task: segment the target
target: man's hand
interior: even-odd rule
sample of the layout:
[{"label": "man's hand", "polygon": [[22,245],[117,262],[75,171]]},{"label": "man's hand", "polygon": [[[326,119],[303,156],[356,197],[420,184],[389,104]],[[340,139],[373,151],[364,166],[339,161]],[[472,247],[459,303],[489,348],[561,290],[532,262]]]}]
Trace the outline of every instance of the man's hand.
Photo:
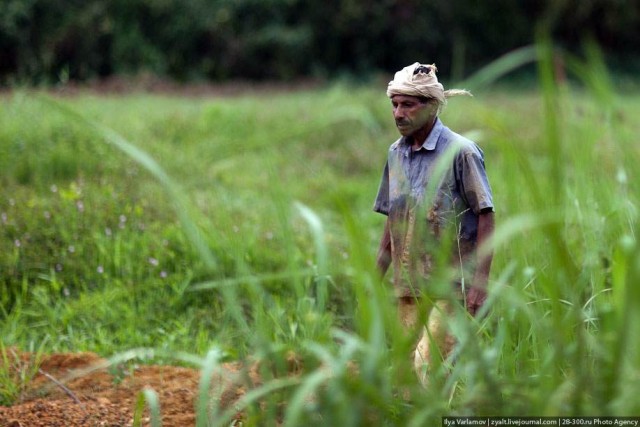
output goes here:
[{"label": "man's hand", "polygon": [[484,303],[487,297],[487,294],[485,290],[481,288],[471,287],[469,291],[466,296],[466,307],[469,312],[472,316],[475,316],[477,312]]},{"label": "man's hand", "polygon": [[381,277],[384,277],[391,263],[391,241],[390,226],[388,218],[385,224],[384,229],[379,248],[376,260],[376,265]]},{"label": "man's hand", "polygon": [[476,271],[466,297],[466,307],[470,314],[474,316],[486,300],[489,275],[493,256],[492,250],[483,247],[493,234],[494,228],[494,213],[491,211],[480,213],[478,221],[478,228],[477,243],[478,247],[482,253],[478,254]]}]

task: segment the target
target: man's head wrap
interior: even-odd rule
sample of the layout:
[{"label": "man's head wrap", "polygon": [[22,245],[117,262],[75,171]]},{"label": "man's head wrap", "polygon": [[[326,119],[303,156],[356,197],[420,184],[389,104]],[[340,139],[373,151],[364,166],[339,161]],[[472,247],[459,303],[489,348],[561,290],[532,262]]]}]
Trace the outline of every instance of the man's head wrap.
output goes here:
[{"label": "man's head wrap", "polygon": [[444,106],[448,97],[462,95],[473,96],[469,91],[457,89],[445,90],[442,84],[438,82],[436,75],[437,69],[435,64],[425,65],[417,62],[404,68],[396,73],[393,80],[389,82],[386,95],[390,98],[396,95],[406,95],[420,97],[432,98],[437,100],[440,106]]}]

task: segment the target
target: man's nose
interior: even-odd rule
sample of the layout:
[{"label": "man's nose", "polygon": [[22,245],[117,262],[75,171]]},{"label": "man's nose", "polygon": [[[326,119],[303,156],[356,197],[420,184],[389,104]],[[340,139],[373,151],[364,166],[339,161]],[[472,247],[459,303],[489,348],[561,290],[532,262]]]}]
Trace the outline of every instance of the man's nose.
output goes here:
[{"label": "man's nose", "polygon": [[399,107],[397,107],[393,109],[393,114],[395,119],[398,119],[404,117],[404,113],[402,109]]}]

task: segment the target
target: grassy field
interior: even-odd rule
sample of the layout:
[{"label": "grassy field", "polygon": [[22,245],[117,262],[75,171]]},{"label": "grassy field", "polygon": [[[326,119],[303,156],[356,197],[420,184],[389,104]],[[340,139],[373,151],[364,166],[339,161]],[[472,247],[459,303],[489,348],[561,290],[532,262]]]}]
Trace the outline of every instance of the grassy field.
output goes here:
[{"label": "grassy field", "polygon": [[[221,360],[267,359],[265,385],[244,401],[257,426],[280,419],[290,426],[312,421],[321,425],[439,425],[440,415],[639,415],[640,380],[640,255],[636,234],[640,193],[636,184],[640,152],[640,95],[617,93],[596,67],[583,75],[579,89],[555,85],[542,68],[540,87],[529,92],[504,90],[479,91],[474,98],[452,100],[442,116],[447,126],[476,140],[483,148],[497,208],[494,265],[485,317],[478,322],[460,311],[451,323],[460,344],[453,367],[433,371],[433,387],[424,391],[417,383],[407,356],[411,345],[396,321],[392,297],[374,274],[374,257],[384,218],[371,211],[388,145],[397,138],[384,88],[334,85],[316,90],[219,98],[187,98],[154,95],[98,96],[87,94],[57,99],[31,92],[5,95],[0,105],[0,329],[3,345],[39,352],[92,350],[107,357],[129,351],[149,362],[197,363],[208,373]],[[291,350],[304,362],[302,377],[283,377]],[[12,399],[8,376],[0,374],[5,404]],[[277,403],[289,401],[285,411]]]}]

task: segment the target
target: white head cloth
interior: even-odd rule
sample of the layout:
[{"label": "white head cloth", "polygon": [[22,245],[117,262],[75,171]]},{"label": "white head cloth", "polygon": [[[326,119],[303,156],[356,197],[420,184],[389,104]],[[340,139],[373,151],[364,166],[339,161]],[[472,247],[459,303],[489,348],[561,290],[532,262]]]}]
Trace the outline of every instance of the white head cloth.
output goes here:
[{"label": "white head cloth", "polygon": [[437,69],[435,64],[425,65],[416,62],[395,73],[394,79],[388,83],[387,96],[390,98],[396,95],[405,95],[437,99],[440,105],[446,105],[446,99],[452,96],[464,95],[471,96],[473,95],[466,90],[454,89],[445,91],[443,85],[439,83],[436,75]]}]

